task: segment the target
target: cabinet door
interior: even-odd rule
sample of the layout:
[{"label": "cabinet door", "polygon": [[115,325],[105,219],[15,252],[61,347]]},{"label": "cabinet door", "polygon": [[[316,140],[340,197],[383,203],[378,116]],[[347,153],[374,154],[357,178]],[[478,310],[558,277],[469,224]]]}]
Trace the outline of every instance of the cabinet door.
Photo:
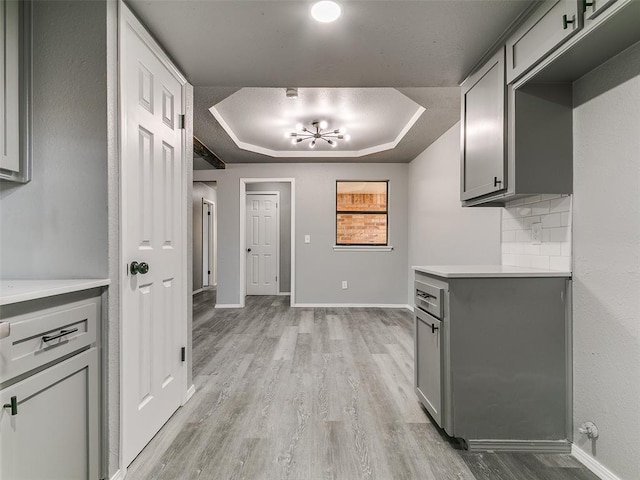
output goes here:
[{"label": "cabinet door", "polygon": [[37,479],[58,480],[96,480],[98,476],[98,423],[97,350],[93,348],[42,371],[0,392],[0,405],[9,405],[13,396],[17,401],[17,414],[13,415],[10,408],[4,407],[0,412],[0,478],[16,480]]},{"label": "cabinet door", "polygon": [[415,374],[416,388],[419,398],[438,425],[442,426],[442,386],[441,363],[441,322],[430,315],[422,312],[416,308],[415,327],[415,340],[416,344],[415,359]]},{"label": "cabinet door", "polygon": [[507,42],[507,83],[511,83],[531,68],[580,29],[582,25],[582,0],[546,0],[525,22]]},{"label": "cabinet door", "polygon": [[467,200],[505,189],[505,177],[506,146],[505,139],[505,95],[504,50],[502,49],[478,71],[472,75],[462,84],[461,113],[462,122],[461,135],[461,200]]}]

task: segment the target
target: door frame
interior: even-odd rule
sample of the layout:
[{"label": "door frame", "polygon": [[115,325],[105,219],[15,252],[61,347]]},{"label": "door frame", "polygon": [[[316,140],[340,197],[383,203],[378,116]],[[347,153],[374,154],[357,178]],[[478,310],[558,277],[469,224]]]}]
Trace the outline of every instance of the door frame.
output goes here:
[{"label": "door frame", "polygon": [[[126,190],[127,166],[124,160],[124,152],[127,124],[121,113],[125,111],[123,75],[119,69],[117,83],[117,91],[119,112],[118,117],[118,130],[120,138],[118,149],[119,185],[119,196],[118,243],[120,262],[118,272],[119,286],[118,290],[119,300],[118,312],[119,346],[123,345],[124,294],[126,282],[120,281],[127,266],[128,259],[124,258],[124,232],[126,228],[124,220],[128,201]],[[177,68],[158,43],[122,0],[118,4],[118,47],[117,51],[118,65],[122,65],[122,49],[125,44],[124,40],[127,29],[131,29],[180,83],[183,113],[187,112],[187,90],[189,85],[187,79]],[[183,345],[188,346],[188,275],[188,238],[187,223],[188,211],[187,204],[189,192],[187,182],[188,173],[187,168],[187,128],[183,128],[181,133],[182,141],[181,196],[180,210],[183,214],[180,219],[180,229],[183,245],[180,266],[183,276],[182,294],[179,308],[183,313],[180,332]],[[124,359],[124,349],[119,348],[119,367],[118,371],[119,383],[119,433],[118,460],[121,478],[125,476],[128,465],[124,465],[125,424],[123,412],[125,386],[123,381]],[[185,404],[192,394],[188,386],[188,362],[184,361],[180,372],[183,395],[181,405]],[[185,122],[189,121],[185,114]]]},{"label": "door frame", "polygon": [[[245,305],[246,289],[246,185],[253,183],[290,183],[291,191],[291,212],[290,216],[291,224],[291,263],[290,280],[291,284],[290,301],[290,306],[295,305],[295,200],[295,178],[240,178],[240,216],[240,239],[239,262],[240,268],[239,277],[239,291],[240,293],[239,304],[242,309]],[[258,191],[253,193],[267,193]],[[279,289],[279,280],[278,281],[278,291]]]},{"label": "door frame", "polygon": [[[276,195],[276,209],[277,213],[276,222],[276,235],[277,239],[276,246],[276,265],[277,271],[276,278],[277,276],[276,285],[276,295],[280,295],[280,242],[280,191],[247,191],[245,194],[245,198],[249,195]],[[245,211],[245,223],[246,221],[246,209]],[[246,249],[246,237],[245,239],[245,251]],[[246,281],[246,270],[245,272],[245,283]],[[245,228],[245,237],[247,233]],[[246,199],[245,201],[245,208],[246,206]],[[247,267],[245,264],[245,270]],[[246,229],[246,222],[245,227]],[[246,289],[246,282],[245,287]]]},{"label": "door frame", "polygon": [[[205,229],[204,220],[204,205],[206,204],[211,205],[213,212],[212,218],[207,219],[208,223],[207,227],[211,226],[208,246],[207,244],[209,262],[212,266],[211,273],[208,280],[208,287],[217,286],[217,277],[216,273],[217,267],[217,210],[214,202],[206,198],[202,198],[202,205],[203,209],[202,218],[203,219],[202,226],[202,248],[203,256],[202,260],[203,274],[203,289],[204,287],[204,247],[205,249],[204,234]],[[212,244],[214,248],[210,248]]]}]

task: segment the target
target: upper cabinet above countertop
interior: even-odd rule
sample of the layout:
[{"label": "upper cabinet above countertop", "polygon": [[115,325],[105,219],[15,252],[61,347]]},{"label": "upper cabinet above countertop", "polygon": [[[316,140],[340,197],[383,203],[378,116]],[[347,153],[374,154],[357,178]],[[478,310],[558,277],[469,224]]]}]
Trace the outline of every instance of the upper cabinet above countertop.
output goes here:
[{"label": "upper cabinet above countertop", "polygon": [[516,28],[504,44],[461,84],[461,201],[463,206],[502,206],[509,200],[537,194],[572,194],[573,173],[573,101],[572,82],[640,40],[640,0],[545,0]]}]

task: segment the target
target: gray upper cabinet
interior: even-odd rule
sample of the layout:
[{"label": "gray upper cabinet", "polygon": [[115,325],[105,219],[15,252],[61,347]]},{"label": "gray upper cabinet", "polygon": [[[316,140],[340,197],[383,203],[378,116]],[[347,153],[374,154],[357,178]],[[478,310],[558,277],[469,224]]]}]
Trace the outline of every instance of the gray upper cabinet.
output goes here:
[{"label": "gray upper cabinet", "polygon": [[545,0],[509,39],[506,46],[506,69],[507,83],[512,83],[534,66],[549,53],[564,42],[582,27],[582,15],[583,3],[576,0]]},{"label": "gray upper cabinet", "polygon": [[591,20],[597,16],[613,3],[616,1],[614,0],[584,0],[584,14],[585,20]]},{"label": "gray upper cabinet", "polygon": [[502,49],[481,68],[465,80],[462,86],[461,111],[461,201],[463,201],[500,191],[505,188],[505,162],[506,158],[505,125],[505,81],[504,50]]}]

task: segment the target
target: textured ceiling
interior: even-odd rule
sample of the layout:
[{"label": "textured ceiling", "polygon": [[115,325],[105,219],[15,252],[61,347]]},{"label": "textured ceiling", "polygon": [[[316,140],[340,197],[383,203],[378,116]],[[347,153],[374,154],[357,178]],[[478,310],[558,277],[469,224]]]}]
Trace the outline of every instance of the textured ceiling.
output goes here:
[{"label": "textured ceiling", "polygon": [[[194,131],[196,136],[227,163],[323,161],[409,162],[459,120],[459,84],[481,57],[523,12],[532,5],[533,0],[342,0],[343,16],[332,24],[320,24],[310,19],[309,10],[313,2],[302,0],[128,0],[128,4],[164,47],[194,86]],[[346,157],[318,158],[275,158],[239,149],[208,109],[243,87],[394,87],[426,110],[395,149],[354,159]],[[396,120],[390,116],[388,129],[394,128]]]}]

